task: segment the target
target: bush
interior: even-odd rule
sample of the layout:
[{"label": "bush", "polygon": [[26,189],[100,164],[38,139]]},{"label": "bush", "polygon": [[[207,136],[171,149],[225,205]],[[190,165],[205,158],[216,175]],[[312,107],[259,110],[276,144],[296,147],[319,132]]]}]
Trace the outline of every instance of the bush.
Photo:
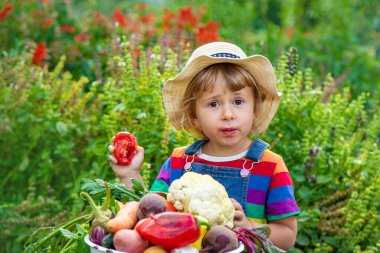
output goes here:
[{"label": "bush", "polygon": [[[322,0],[318,1],[288,0],[248,1],[250,0],[234,1],[222,0],[216,1],[210,0],[192,1],[194,7],[203,6],[208,7],[204,15],[204,20],[215,20],[220,22],[219,34],[223,39],[232,41],[243,47],[247,52],[267,55],[272,62],[277,62],[289,47],[296,47],[301,55],[300,65],[309,67],[313,69],[313,79],[317,82],[323,83],[325,78],[329,72],[336,80],[336,86],[341,90],[345,87],[350,87],[350,91],[355,98],[364,92],[372,93],[366,106],[373,100],[380,100],[380,81],[378,73],[380,69],[380,46],[379,42],[380,31],[379,12],[380,2],[375,0],[363,1],[358,0],[336,1]],[[176,0],[167,0],[168,5],[173,9],[187,5],[188,1]]]},{"label": "bush", "polygon": [[327,77],[325,82],[321,85],[314,81],[311,69],[297,70],[297,63],[298,55],[292,48],[279,62],[276,70],[278,79],[278,87],[283,93],[279,110],[275,119],[264,138],[270,142],[273,149],[283,156],[294,180],[297,199],[301,209],[301,214],[298,220],[299,228],[296,248],[305,252],[374,252],[379,251],[378,238],[380,238],[379,221],[380,201],[374,199],[380,194],[379,176],[377,172],[377,165],[380,159],[379,142],[380,131],[378,115],[366,112],[365,107],[369,94],[363,94],[356,99],[352,99],[348,90],[341,93],[332,94],[329,89],[334,81],[331,77]]}]

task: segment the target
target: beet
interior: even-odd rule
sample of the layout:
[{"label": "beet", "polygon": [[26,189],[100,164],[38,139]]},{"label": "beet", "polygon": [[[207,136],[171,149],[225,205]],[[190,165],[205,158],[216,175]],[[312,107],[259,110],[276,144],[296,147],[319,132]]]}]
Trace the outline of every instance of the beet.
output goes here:
[{"label": "beet", "polygon": [[144,196],[143,196],[139,202],[139,208],[137,214],[137,216],[139,220],[150,217],[152,215],[154,215],[166,211],[167,206],[166,203],[165,199],[161,196],[157,194],[153,193],[149,193]]},{"label": "beet", "polygon": [[222,253],[231,251],[237,249],[239,246],[239,242],[236,234],[230,229],[223,225],[214,225],[205,235],[202,241],[202,248],[201,253]]}]

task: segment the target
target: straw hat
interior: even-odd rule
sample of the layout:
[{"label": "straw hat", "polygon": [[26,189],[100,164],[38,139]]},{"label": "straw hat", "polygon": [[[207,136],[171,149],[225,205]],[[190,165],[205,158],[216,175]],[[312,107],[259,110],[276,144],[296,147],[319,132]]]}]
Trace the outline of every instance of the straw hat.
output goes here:
[{"label": "straw hat", "polygon": [[255,134],[263,132],[268,126],[277,110],[281,95],[277,90],[274,72],[273,68],[269,60],[265,57],[261,55],[254,55],[247,57],[241,48],[233,44],[225,42],[213,42],[204,45],[196,49],[191,55],[184,68],[177,76],[166,81],[163,90],[163,101],[170,120],[174,127],[178,130],[183,128],[181,121],[183,110],[181,110],[181,102],[187,87],[192,79],[202,70],[211,65],[218,63],[231,63],[239,65],[248,71],[255,79],[258,90],[265,98],[262,102],[258,111],[255,110],[255,119],[250,133]]}]

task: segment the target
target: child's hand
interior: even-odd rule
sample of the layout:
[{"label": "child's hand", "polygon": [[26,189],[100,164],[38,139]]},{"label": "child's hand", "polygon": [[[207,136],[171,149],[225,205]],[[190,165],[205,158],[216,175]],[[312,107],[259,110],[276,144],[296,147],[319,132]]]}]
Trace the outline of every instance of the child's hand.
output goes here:
[{"label": "child's hand", "polygon": [[235,209],[234,225],[240,227],[249,228],[247,229],[252,229],[256,226],[259,225],[258,223],[251,221],[247,218],[244,212],[242,207],[239,202],[232,198],[230,198]]},{"label": "child's hand", "polygon": [[143,147],[139,146],[136,147],[136,153],[133,159],[132,160],[131,164],[125,166],[118,164],[117,160],[114,155],[114,148],[113,144],[108,146],[109,154],[109,158],[108,156],[110,166],[114,172],[119,178],[121,182],[127,185],[129,185],[130,180],[128,179],[133,178],[139,179],[140,177],[139,171],[142,165],[144,158],[144,151]]}]

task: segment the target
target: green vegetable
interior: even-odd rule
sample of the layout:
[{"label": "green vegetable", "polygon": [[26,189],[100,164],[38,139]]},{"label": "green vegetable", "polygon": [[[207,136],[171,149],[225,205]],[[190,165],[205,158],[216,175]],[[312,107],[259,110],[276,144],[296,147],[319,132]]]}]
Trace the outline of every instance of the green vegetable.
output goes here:
[{"label": "green vegetable", "polygon": [[93,199],[92,198],[87,192],[82,192],[81,191],[80,196],[88,201],[92,209],[95,218],[92,222],[90,230],[90,234],[91,234],[93,229],[97,226],[99,226],[105,229],[107,221],[111,218],[112,214],[112,213],[109,208],[110,204],[110,190],[107,184],[105,184],[106,190],[106,198],[102,206],[96,206]]},{"label": "green vegetable", "polygon": [[112,233],[108,234],[103,238],[103,239],[101,243],[102,246],[109,249],[115,249],[113,242],[113,240],[114,234]]},{"label": "green vegetable", "polygon": [[115,197],[115,199],[120,201],[124,203],[128,201],[139,201],[148,191],[145,190],[140,182],[137,180],[132,179],[133,186],[132,189],[128,189],[122,184],[113,183],[107,182],[101,179],[97,179],[93,180],[89,179],[80,179],[81,186],[81,190],[91,195],[96,199],[102,198],[106,196],[106,184],[111,191],[111,195]]}]

